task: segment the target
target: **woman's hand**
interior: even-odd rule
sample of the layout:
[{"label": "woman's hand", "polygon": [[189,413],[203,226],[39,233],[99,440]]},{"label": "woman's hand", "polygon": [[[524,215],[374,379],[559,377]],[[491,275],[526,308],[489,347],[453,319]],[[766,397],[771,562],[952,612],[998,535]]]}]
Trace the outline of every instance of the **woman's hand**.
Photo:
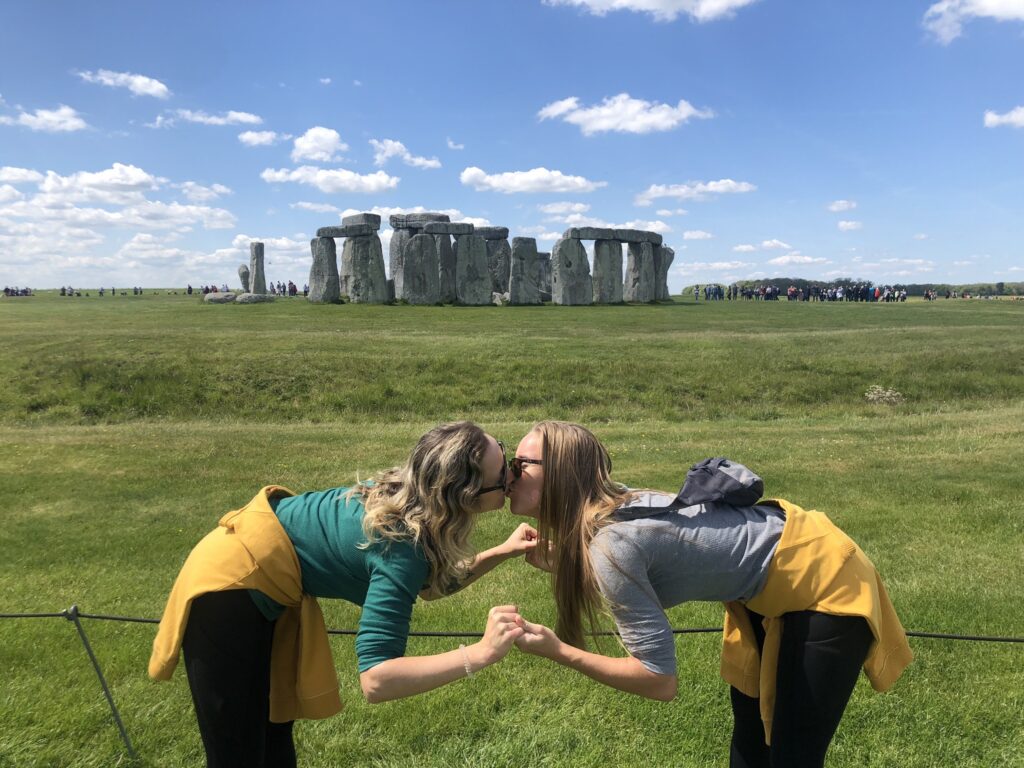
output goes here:
[{"label": "woman's hand", "polygon": [[475,666],[480,667],[495,663],[505,657],[516,640],[524,634],[524,629],[519,623],[521,619],[514,604],[491,607],[488,615],[488,619],[483,638],[472,647],[479,655]]},{"label": "woman's hand", "polygon": [[509,556],[517,556],[524,553],[528,555],[534,550],[537,544],[538,536],[538,531],[527,523],[521,523],[513,532],[501,547]]},{"label": "woman's hand", "polygon": [[531,623],[519,616],[517,620],[518,625],[523,629],[523,633],[515,640],[516,647],[521,651],[548,658],[554,658],[561,648],[562,642],[552,630],[544,625]]},{"label": "woman's hand", "polygon": [[548,541],[546,547],[541,547],[537,546],[526,552],[525,559],[528,564],[540,570],[547,572],[553,572],[555,552],[553,543]]}]

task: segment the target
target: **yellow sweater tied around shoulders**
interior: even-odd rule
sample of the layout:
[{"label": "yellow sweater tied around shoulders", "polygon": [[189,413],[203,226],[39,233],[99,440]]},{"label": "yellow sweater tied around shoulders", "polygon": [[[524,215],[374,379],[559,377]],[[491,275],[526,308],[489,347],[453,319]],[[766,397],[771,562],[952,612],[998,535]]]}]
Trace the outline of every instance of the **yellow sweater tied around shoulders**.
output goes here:
[{"label": "yellow sweater tied around shoulders", "polygon": [[178,662],[183,638],[193,600],[205,593],[233,589],[257,589],[286,608],[275,624],[271,658],[270,721],[275,722],[328,717],[342,710],[337,679],[322,613],[316,598],[303,593],[299,562],[293,546],[270,505],[271,498],[295,495],[281,486],[266,486],[245,507],[223,515],[216,528],[200,541],[188,556],[173,586],[154,641],[148,672],[153,680],[169,680]]},{"label": "yellow sweater tied around shoulders", "polygon": [[[782,615],[788,612],[810,610],[838,616],[860,616],[867,620],[874,637],[863,668],[873,688],[884,692],[896,681],[913,657],[903,628],[876,569],[857,544],[820,512],[801,508],[784,500],[775,499],[761,502],[779,506],[786,514],[786,522],[763,589],[757,596],[743,603],[737,601],[726,603],[721,669],[723,679],[749,697],[759,698],[766,743],[770,743],[776,688],[776,676],[783,624]],[[763,653],[759,653],[749,614],[744,607],[764,616],[765,637]]]}]

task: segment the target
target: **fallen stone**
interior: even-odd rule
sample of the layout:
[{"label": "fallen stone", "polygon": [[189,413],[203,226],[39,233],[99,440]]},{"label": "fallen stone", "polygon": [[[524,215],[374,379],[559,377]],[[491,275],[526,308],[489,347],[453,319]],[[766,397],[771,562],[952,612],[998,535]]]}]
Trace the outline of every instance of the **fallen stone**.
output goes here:
[{"label": "fallen stone", "polygon": [[232,292],[218,292],[216,293],[209,293],[205,295],[203,299],[204,303],[221,304],[230,303],[236,301],[237,295]]},{"label": "fallen stone", "polygon": [[269,294],[249,293],[243,293],[237,295],[235,302],[239,304],[269,303],[274,301],[275,297]]},{"label": "fallen stone", "polygon": [[340,238],[365,236],[375,234],[380,227],[368,224],[357,224],[348,226],[334,226],[322,227],[317,230],[317,237]]},{"label": "fallen stone", "polygon": [[631,229],[614,229],[614,238],[608,238],[628,243],[640,243],[647,242],[657,245],[661,245],[663,241],[662,235],[654,232]]},{"label": "fallen stone", "polygon": [[[507,239],[485,239],[487,249],[488,267],[491,278],[492,290],[501,293],[508,291],[511,265],[511,247]],[[494,228],[503,230],[507,232],[507,228]],[[479,235],[479,229],[474,233]]]},{"label": "fallen stone", "polygon": [[552,251],[552,303],[563,305],[588,305],[593,303],[593,285],[588,261],[585,249],[579,239],[571,238],[562,238],[556,241]]},{"label": "fallen stone", "polygon": [[348,292],[349,300],[354,303],[382,304],[387,302],[387,280],[385,272],[382,248],[379,236],[371,235],[346,239],[345,247],[350,248],[352,273],[348,283]]},{"label": "fallen stone", "polygon": [[356,225],[366,225],[373,226],[377,232],[381,225],[381,215],[370,213],[361,213],[342,217],[342,226],[345,227]]},{"label": "fallen stone", "polygon": [[423,230],[424,234],[449,235],[464,235],[473,234],[475,226],[471,223],[461,222],[454,223],[446,222],[431,222],[424,225]]},{"label": "fallen stone", "polygon": [[483,238],[474,234],[465,234],[457,237],[456,290],[458,303],[469,306],[487,305],[491,303],[491,276],[488,268],[487,243]]},{"label": "fallen stone", "polygon": [[497,306],[507,306],[509,303],[510,295],[508,292],[502,293],[496,292],[492,292],[492,303]]},{"label": "fallen stone", "polygon": [[629,242],[628,247],[628,254],[623,293],[625,302],[649,303],[657,300],[656,283],[656,276],[654,262],[654,245],[649,242]]},{"label": "fallen stone", "polygon": [[482,237],[486,240],[507,240],[509,236],[509,229],[506,227],[500,227],[489,226],[485,227],[476,227],[473,233]]},{"label": "fallen stone", "polygon": [[402,298],[410,304],[427,305],[439,303],[439,270],[436,244],[433,236],[424,234],[416,234],[407,241],[402,249],[403,273],[403,293]]},{"label": "fallen stone", "polygon": [[595,303],[602,304],[612,304],[623,303],[623,258],[622,245],[619,241],[599,239],[595,241],[593,255],[593,298]]},{"label": "fallen stone", "polygon": [[331,237],[319,237],[310,240],[312,263],[308,281],[310,288],[307,300],[312,303],[337,303],[341,293],[335,241]]},{"label": "fallen stone", "polygon": [[249,291],[253,294],[267,294],[264,267],[264,243],[255,241],[250,243],[250,263],[249,267],[250,277]]},{"label": "fallen stone", "polygon": [[450,222],[450,217],[446,214],[427,212],[422,213],[398,214],[389,216],[389,223],[393,229],[400,229],[404,228],[413,229],[422,229],[427,223],[436,222]]},{"label": "fallen stone", "polygon": [[243,264],[238,267],[238,274],[242,287],[242,292],[244,293],[249,292],[249,287],[250,271],[248,266]]},{"label": "fallen stone", "polygon": [[587,227],[571,227],[564,232],[563,237],[565,239],[602,240],[616,240],[616,230],[609,228]]},{"label": "fallen stone", "polygon": [[510,305],[535,305],[541,303],[538,276],[536,239],[528,237],[516,237],[512,239],[511,252],[511,262],[508,301]]}]

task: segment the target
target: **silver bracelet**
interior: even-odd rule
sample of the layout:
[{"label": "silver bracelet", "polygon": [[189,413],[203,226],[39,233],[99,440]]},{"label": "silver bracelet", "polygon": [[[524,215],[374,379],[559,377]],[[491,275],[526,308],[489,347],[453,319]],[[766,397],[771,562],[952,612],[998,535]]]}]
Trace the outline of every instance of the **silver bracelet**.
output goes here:
[{"label": "silver bracelet", "polygon": [[465,644],[460,644],[459,648],[462,654],[463,664],[467,678],[471,678],[474,674],[471,666]]}]

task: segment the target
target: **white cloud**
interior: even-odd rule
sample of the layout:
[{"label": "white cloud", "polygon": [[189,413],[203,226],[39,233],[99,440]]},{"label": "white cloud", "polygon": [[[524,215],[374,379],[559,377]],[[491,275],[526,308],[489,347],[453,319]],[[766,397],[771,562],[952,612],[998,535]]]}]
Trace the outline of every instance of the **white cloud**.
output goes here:
[{"label": "white cloud", "polygon": [[918,233],[913,236],[913,239],[918,240],[924,240],[928,239],[928,235],[924,233]]},{"label": "white cloud", "polygon": [[319,81],[322,85],[327,85],[331,84],[332,80],[331,78],[327,77],[325,78],[320,78]]},{"label": "white cloud", "polygon": [[959,260],[953,262],[954,266],[964,266],[973,265],[977,263],[972,260]]},{"label": "white cloud", "polygon": [[290,208],[310,211],[318,213],[341,213],[341,209],[329,204],[307,202],[301,201],[303,202],[291,203]]},{"label": "white cloud", "polygon": [[838,222],[837,226],[840,231],[853,231],[862,229],[862,221],[843,220]]},{"label": "white cloud", "polygon": [[38,109],[32,113],[21,111],[17,117],[0,116],[0,124],[9,125],[20,125],[35,131],[39,131],[51,133],[72,132],[85,129],[89,127],[76,110],[66,105],[61,105],[55,110]]},{"label": "white cloud", "polygon": [[589,211],[591,208],[590,204],[565,201],[538,205],[538,210],[546,214],[553,216],[563,216],[571,214],[583,214]]},{"label": "white cloud", "polygon": [[238,135],[239,141],[245,145],[250,147],[259,146],[269,146],[281,141],[287,140],[293,137],[287,134],[280,134],[274,131],[244,131]]},{"label": "white cloud", "polygon": [[710,195],[743,193],[755,191],[757,187],[749,182],[737,182],[731,179],[722,179],[717,181],[705,182],[688,182],[684,184],[668,185],[651,185],[648,189],[636,196],[634,203],[638,206],[646,206],[651,204],[654,200],[662,198],[672,198],[682,200],[705,200]]},{"label": "white cloud", "polygon": [[1024,267],[1018,266],[1013,266],[1008,269],[1008,272],[1019,272],[1024,271]]},{"label": "white cloud", "polygon": [[396,188],[400,180],[381,171],[370,174],[361,175],[345,169],[324,169],[311,166],[301,166],[294,169],[266,169],[261,172],[261,178],[269,183],[292,182],[310,185],[327,194],[342,192],[376,193]]},{"label": "white cloud", "polygon": [[11,183],[15,184],[24,183],[39,183],[44,177],[40,172],[30,169],[8,166],[0,167],[0,183]]},{"label": "white cloud", "polygon": [[390,139],[377,140],[372,138],[369,142],[374,149],[374,163],[379,167],[384,166],[391,157],[399,157],[406,165],[426,169],[435,169],[441,167],[441,163],[436,157],[428,158],[412,155],[402,142]]},{"label": "white cloud", "polygon": [[987,18],[999,21],[1024,21],[1024,4],[1019,0],[940,0],[929,7],[924,16],[923,24],[942,44],[947,44],[961,35],[963,24],[973,18]]},{"label": "white cloud", "polygon": [[1024,106],[1019,106],[1004,114],[999,114],[993,111],[986,111],[984,115],[984,123],[985,127],[990,128],[1002,126],[1009,126],[1017,128],[1024,128]]},{"label": "white cloud", "polygon": [[447,136],[446,140],[448,148],[452,150],[462,150],[466,148],[464,144],[457,143]]},{"label": "white cloud", "polygon": [[548,5],[565,5],[582,8],[593,15],[603,16],[612,11],[625,10],[646,13],[659,22],[670,22],[682,15],[687,15],[699,22],[703,22],[732,17],[737,10],[753,3],[756,0],[543,0]]},{"label": "white cloud", "polygon": [[711,239],[715,236],[708,232],[701,230],[688,230],[683,233],[683,240],[704,240]]},{"label": "white cloud", "polygon": [[698,262],[682,262],[674,265],[671,269],[672,273],[683,276],[690,275],[701,272],[735,270],[753,266],[753,263],[738,261]]},{"label": "white cloud", "polygon": [[714,116],[713,111],[697,109],[685,100],[680,100],[676,106],[632,98],[628,93],[621,93],[611,97],[606,97],[600,104],[589,107],[580,107],[578,97],[572,97],[548,104],[536,114],[540,120],[560,118],[565,122],[578,126],[584,135],[606,132],[614,132],[642,134],[673,129],[693,118],[707,119]]},{"label": "white cloud", "polygon": [[359,87],[363,85],[362,81],[356,79],[352,81],[354,86]]},{"label": "white cloud", "polygon": [[110,168],[95,172],[83,171],[64,176],[49,170],[39,184],[40,195],[35,198],[36,203],[49,207],[81,202],[91,202],[113,205],[122,205],[141,202],[145,191],[158,189],[166,180],[155,176],[133,165],[114,162]]},{"label": "white cloud", "polygon": [[295,139],[291,158],[294,163],[304,160],[316,162],[335,162],[341,159],[338,153],[346,151],[350,148],[341,138],[336,130],[320,126],[316,126],[306,131],[303,135]]},{"label": "white cloud", "polygon": [[189,122],[217,126],[244,124],[262,124],[262,118],[254,114],[232,110],[216,115],[210,115],[202,111],[196,111],[184,109],[178,109],[175,113],[178,118]]},{"label": "white cloud", "polygon": [[741,244],[733,247],[734,252],[746,253],[753,252],[757,250],[756,246],[749,244]]},{"label": "white cloud", "polygon": [[656,211],[656,215],[664,217],[678,216],[683,215],[687,215],[688,211],[686,209],[679,208],[675,209],[659,209]]},{"label": "white cloud", "polygon": [[110,70],[102,69],[94,72],[90,71],[75,72],[84,82],[95,83],[107,86],[127,88],[132,94],[139,96],[149,96],[161,99],[166,99],[172,94],[167,86],[160,81],[143,75],[124,72],[114,72]]},{"label": "white cloud", "polygon": [[[645,231],[657,232],[663,234],[668,233],[672,231],[672,227],[668,224],[659,220],[631,220],[620,224],[612,225],[617,229],[635,229]],[[702,238],[686,237],[684,233],[684,239],[706,239]],[[699,233],[710,237],[712,236],[707,233]],[[693,233],[686,233],[692,235]]]},{"label": "white cloud", "polygon": [[796,251],[770,260],[766,263],[779,266],[799,264],[827,263],[827,259],[823,258],[816,258],[803,255]]},{"label": "white cloud", "polygon": [[767,250],[781,249],[779,250],[791,249],[790,245],[778,239],[763,240],[760,247]]},{"label": "white cloud", "polygon": [[557,170],[550,170],[540,167],[525,171],[508,172],[490,175],[478,167],[466,167],[460,175],[462,185],[471,186],[478,191],[497,191],[505,194],[528,193],[590,192],[602,187],[607,186],[607,182],[589,180],[584,177],[567,175]]},{"label": "white cloud", "polygon": [[0,204],[5,204],[9,202],[22,199],[24,197],[23,193],[13,186],[8,184],[0,185]]},{"label": "white cloud", "polygon": [[837,200],[828,205],[828,210],[835,213],[849,211],[855,209],[857,205],[856,201],[846,200]]},{"label": "white cloud", "polygon": [[925,266],[929,267],[934,265],[933,261],[925,259],[912,259],[890,258],[880,260],[881,263],[917,266]]},{"label": "white cloud", "polygon": [[548,231],[546,227],[542,226],[530,226],[519,228],[518,233],[524,236],[533,237],[539,241],[552,242],[562,237],[562,233],[558,232]]},{"label": "white cloud", "polygon": [[174,186],[176,186],[182,190],[183,194],[190,202],[199,203],[208,202],[224,195],[232,194],[232,190],[224,185],[216,183],[209,187],[201,185],[192,181],[188,181]]}]

